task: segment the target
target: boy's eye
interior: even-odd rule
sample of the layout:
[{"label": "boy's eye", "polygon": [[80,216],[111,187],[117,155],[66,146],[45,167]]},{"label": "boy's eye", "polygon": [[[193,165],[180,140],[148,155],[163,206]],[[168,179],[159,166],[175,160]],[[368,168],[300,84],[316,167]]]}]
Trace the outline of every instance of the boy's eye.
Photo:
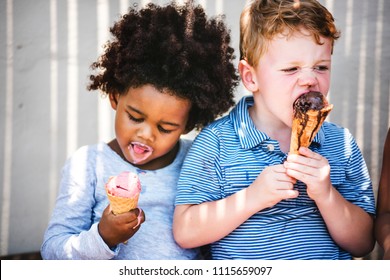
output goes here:
[{"label": "boy's eye", "polygon": [[321,65],[314,67],[314,70],[321,72],[327,71],[329,68],[329,67],[324,65]]},{"label": "boy's eye", "polygon": [[141,123],[143,120],[143,118],[136,118],[129,113],[127,113],[130,120],[136,122],[137,123]]},{"label": "boy's eye", "polygon": [[297,71],[298,71],[298,67],[293,67],[289,68],[283,69],[280,71],[287,73],[293,73]]}]

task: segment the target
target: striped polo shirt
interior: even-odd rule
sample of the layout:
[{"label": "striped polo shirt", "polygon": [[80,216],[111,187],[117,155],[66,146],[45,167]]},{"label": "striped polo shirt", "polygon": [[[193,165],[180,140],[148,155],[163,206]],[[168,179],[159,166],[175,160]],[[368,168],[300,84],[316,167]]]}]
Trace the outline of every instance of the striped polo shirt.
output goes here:
[{"label": "striped polo shirt", "polygon": [[[202,130],[195,140],[184,163],[178,185],[178,191],[175,204],[198,204],[225,198],[249,186],[266,167],[271,165],[282,164],[288,155],[281,151],[278,143],[256,128],[249,115],[248,107],[253,106],[253,96],[245,96],[228,115],[217,120]],[[297,198],[284,200],[255,214],[224,238],[211,244],[212,259],[352,259],[351,255],[338,246],[331,238],[319,211],[314,202],[307,194],[305,185],[299,181],[294,187],[300,192]],[[369,213],[375,214],[375,203],[371,180],[364,160],[355,140],[348,130],[329,122],[325,122],[309,148],[327,158],[331,168],[330,176],[332,184],[344,198],[362,208]]]}]

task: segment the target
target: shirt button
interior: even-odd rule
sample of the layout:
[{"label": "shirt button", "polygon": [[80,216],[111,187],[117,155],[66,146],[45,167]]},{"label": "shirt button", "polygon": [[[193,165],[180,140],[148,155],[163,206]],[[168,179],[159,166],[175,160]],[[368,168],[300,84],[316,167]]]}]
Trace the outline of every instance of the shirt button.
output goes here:
[{"label": "shirt button", "polygon": [[271,152],[275,150],[275,148],[273,144],[268,144],[267,147],[267,151],[270,151]]}]

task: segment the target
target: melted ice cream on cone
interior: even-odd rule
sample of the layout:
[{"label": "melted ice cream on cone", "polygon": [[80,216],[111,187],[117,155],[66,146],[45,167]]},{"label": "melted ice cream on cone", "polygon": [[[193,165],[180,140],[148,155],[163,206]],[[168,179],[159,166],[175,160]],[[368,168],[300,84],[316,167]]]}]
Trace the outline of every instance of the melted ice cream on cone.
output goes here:
[{"label": "melted ice cream on cone", "polygon": [[319,130],[322,124],[332,109],[334,105],[328,103],[324,96],[319,92],[311,92],[304,94],[297,98],[293,105],[294,116],[293,117],[292,131],[290,147],[290,153],[298,154],[299,147],[309,147],[315,136]]},{"label": "melted ice cream on cone", "polygon": [[137,207],[139,195],[141,191],[141,185],[137,174],[130,172],[126,171],[121,173],[117,176],[110,177],[105,187],[108,198],[110,202],[111,209],[114,214],[119,214],[127,212]]}]

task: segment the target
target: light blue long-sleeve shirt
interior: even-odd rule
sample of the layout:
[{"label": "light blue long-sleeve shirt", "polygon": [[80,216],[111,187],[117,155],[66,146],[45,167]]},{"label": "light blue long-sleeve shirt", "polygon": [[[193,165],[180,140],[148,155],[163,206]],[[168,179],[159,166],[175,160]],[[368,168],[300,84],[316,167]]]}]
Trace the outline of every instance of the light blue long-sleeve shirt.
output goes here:
[{"label": "light blue long-sleeve shirt", "polygon": [[[199,257],[199,249],[182,249],[174,241],[172,231],[172,224],[177,181],[184,158],[191,144],[190,140],[181,139],[179,152],[173,163],[161,169],[152,171],[140,170],[125,161],[105,143],[81,147],[67,161],[62,171],[62,177],[58,196],[52,216],[45,234],[41,250],[42,258],[47,259],[152,259],[156,260],[181,259],[195,259]],[[104,186],[110,176],[114,176],[126,170],[138,173],[142,188],[138,205],[145,212],[146,220],[141,226],[138,232],[125,244],[120,244],[114,248],[109,248],[98,233],[97,226],[103,211],[109,203],[106,195]]]}]

